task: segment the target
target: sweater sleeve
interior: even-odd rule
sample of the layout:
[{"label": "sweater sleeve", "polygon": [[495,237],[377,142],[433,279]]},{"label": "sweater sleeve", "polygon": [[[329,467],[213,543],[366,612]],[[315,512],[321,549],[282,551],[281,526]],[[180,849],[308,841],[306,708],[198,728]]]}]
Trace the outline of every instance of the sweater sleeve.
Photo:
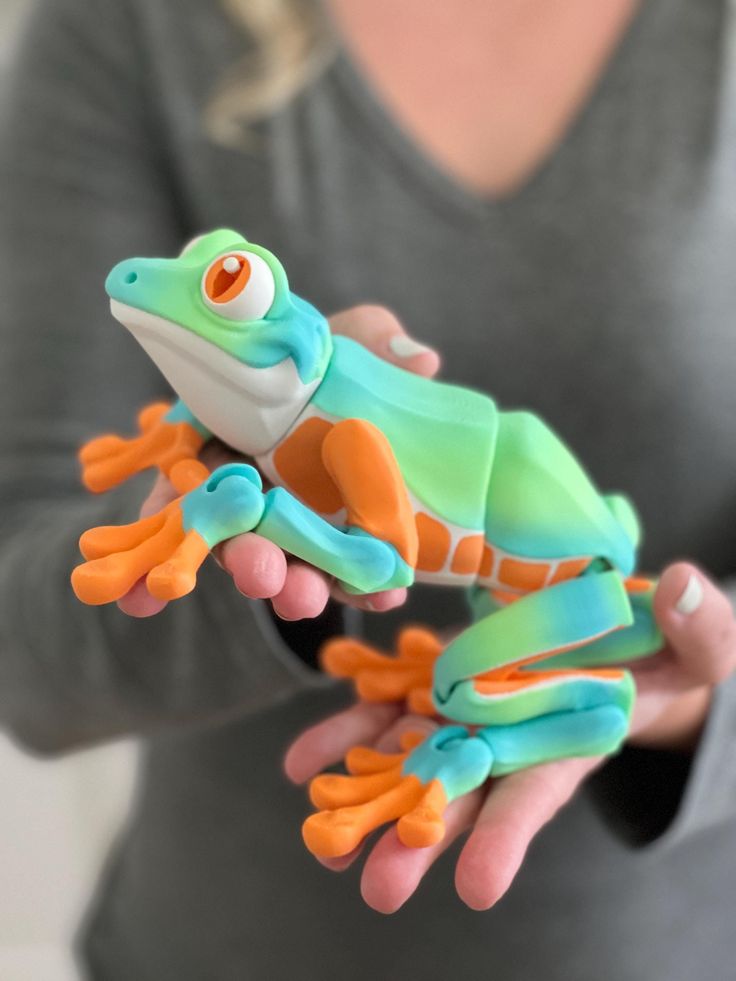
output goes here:
[{"label": "sweater sleeve", "polygon": [[[691,837],[718,826],[736,821],[736,755],[733,750],[736,733],[736,674],[715,688],[707,720],[694,753],[627,746],[607,763],[589,782],[589,791],[610,828],[631,845],[659,850],[677,846]],[[736,580],[730,579],[723,585],[736,611]]]},{"label": "sweater sleeve", "polygon": [[137,407],[169,393],[131,337],[111,320],[102,284],[109,268],[122,257],[138,254],[175,254],[187,232],[174,178],[169,174],[160,121],[148,86],[148,58],[127,2],[120,0],[39,0],[31,14],[3,96],[0,165],[0,722],[29,748],[51,753],[120,734],[214,719],[263,707],[303,686],[326,683],[288,651],[265,608],[241,598],[221,570],[206,568],[196,593],[149,620],[128,619],[114,607],[90,608],[77,602],[69,585],[70,570],[80,560],[76,540],[86,527],[134,520],[147,484],[145,477],[97,499],[82,490],[76,460],[77,446],[101,431],[131,432]]}]

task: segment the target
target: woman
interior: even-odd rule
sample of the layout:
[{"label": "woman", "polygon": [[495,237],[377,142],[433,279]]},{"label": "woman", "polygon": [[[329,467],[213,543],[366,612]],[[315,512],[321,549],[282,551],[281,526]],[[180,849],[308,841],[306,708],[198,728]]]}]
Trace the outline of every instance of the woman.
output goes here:
[{"label": "woman", "polygon": [[[124,733],[143,733],[147,747],[137,808],[106,874],[85,931],[84,954],[92,978],[315,977],[465,977],[656,978],[725,977],[733,952],[730,910],[735,775],[728,743],[734,724],[734,624],[726,594],[685,562],[664,572],[656,608],[669,645],[651,676],[639,676],[647,695],[634,744],[602,770],[539,837],[502,903],[480,917],[452,899],[451,866],[443,860],[397,916],[381,921],[361,902],[355,881],[330,876],[305,854],[297,832],[305,800],[278,775],[288,739],[348,700],[285,647],[264,607],[247,602],[213,569],[193,597],[144,620],[77,606],[64,586],[83,527],[130,519],[145,491],[139,486],[93,501],[79,491],[73,451],[94,431],[128,429],[135,407],[163,392],[158,375],[107,316],[101,283],[112,263],[131,254],[174,254],[191,235],[218,224],[239,227],[282,258],[294,289],[325,310],[344,310],[370,298],[395,311],[399,321],[376,309],[341,315],[336,325],[413,370],[432,373],[437,357],[407,344],[400,323],[443,353],[445,376],[492,392],[502,406],[528,405],[556,427],[605,489],[623,488],[638,503],[648,532],[642,565],[658,570],[685,554],[722,580],[733,574],[732,330],[732,116],[726,2],[570,0],[429,5],[418,1],[230,2],[221,8],[200,0],[47,0],[37,5],[12,82],[3,142],[2,296],[5,532],[2,545],[4,721],[30,748],[52,753]],[[450,837],[476,825],[457,865],[457,890],[467,906],[485,909],[506,890],[534,833],[574,790],[592,764],[569,761],[522,775],[453,808]],[[250,538],[230,544],[221,557],[243,592],[268,597],[286,620],[317,613],[328,593],[323,579]],[[287,758],[290,776],[302,780],[359,736],[389,746],[403,724],[390,711],[351,711],[299,740]],[[367,862],[361,888],[369,906],[387,913],[404,904],[438,853],[405,853],[388,832]],[[365,621],[375,635],[410,615],[447,624],[462,615],[457,596],[414,591],[406,610]],[[122,604],[132,614],[157,612],[139,589]]]}]

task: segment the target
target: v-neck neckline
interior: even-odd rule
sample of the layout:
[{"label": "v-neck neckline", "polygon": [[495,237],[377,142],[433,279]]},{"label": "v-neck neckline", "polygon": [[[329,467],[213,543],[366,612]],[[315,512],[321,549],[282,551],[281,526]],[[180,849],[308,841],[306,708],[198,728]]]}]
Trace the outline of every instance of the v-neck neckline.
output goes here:
[{"label": "v-neck neckline", "polygon": [[[466,184],[446,167],[404,127],[391,107],[387,104],[370,79],[356,62],[332,17],[325,0],[319,0],[325,21],[334,38],[335,55],[330,69],[354,111],[371,131],[371,149],[381,150],[385,159],[400,167],[404,177],[414,181],[417,189],[429,194],[433,203],[482,221],[520,206],[531,199],[564,170],[565,164],[598,115],[598,109],[615,86],[624,64],[640,40],[658,0],[643,0],[607,60],[585,99],[566,126],[561,138],[517,188],[508,193],[484,195]],[[347,117],[354,125],[357,120],[352,112]]]}]

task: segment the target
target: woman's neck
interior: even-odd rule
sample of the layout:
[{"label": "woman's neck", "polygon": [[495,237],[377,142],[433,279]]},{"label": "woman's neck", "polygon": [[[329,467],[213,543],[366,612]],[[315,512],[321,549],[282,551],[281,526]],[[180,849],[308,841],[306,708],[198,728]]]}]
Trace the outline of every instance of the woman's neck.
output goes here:
[{"label": "woman's neck", "polygon": [[638,0],[472,0],[433,4],[420,0],[324,0],[345,46],[392,114],[437,165],[474,192],[495,197],[509,194],[523,185],[555,150],[607,67],[638,6]]}]

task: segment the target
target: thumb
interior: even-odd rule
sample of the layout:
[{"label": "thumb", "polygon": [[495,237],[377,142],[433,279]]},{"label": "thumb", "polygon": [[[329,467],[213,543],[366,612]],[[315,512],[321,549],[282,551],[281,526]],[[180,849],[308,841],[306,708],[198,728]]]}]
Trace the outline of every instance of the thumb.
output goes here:
[{"label": "thumb", "polygon": [[727,596],[694,565],[680,561],[666,568],[661,577],[654,599],[654,614],[681,668],[699,684],[717,684],[730,675],[736,667],[736,622],[732,605]]},{"label": "thumb", "polygon": [[440,368],[440,357],[436,351],[410,337],[397,317],[386,308],[375,305],[360,305],[333,315],[330,319],[330,326],[333,333],[351,338],[384,360],[424,377],[433,377]]}]

